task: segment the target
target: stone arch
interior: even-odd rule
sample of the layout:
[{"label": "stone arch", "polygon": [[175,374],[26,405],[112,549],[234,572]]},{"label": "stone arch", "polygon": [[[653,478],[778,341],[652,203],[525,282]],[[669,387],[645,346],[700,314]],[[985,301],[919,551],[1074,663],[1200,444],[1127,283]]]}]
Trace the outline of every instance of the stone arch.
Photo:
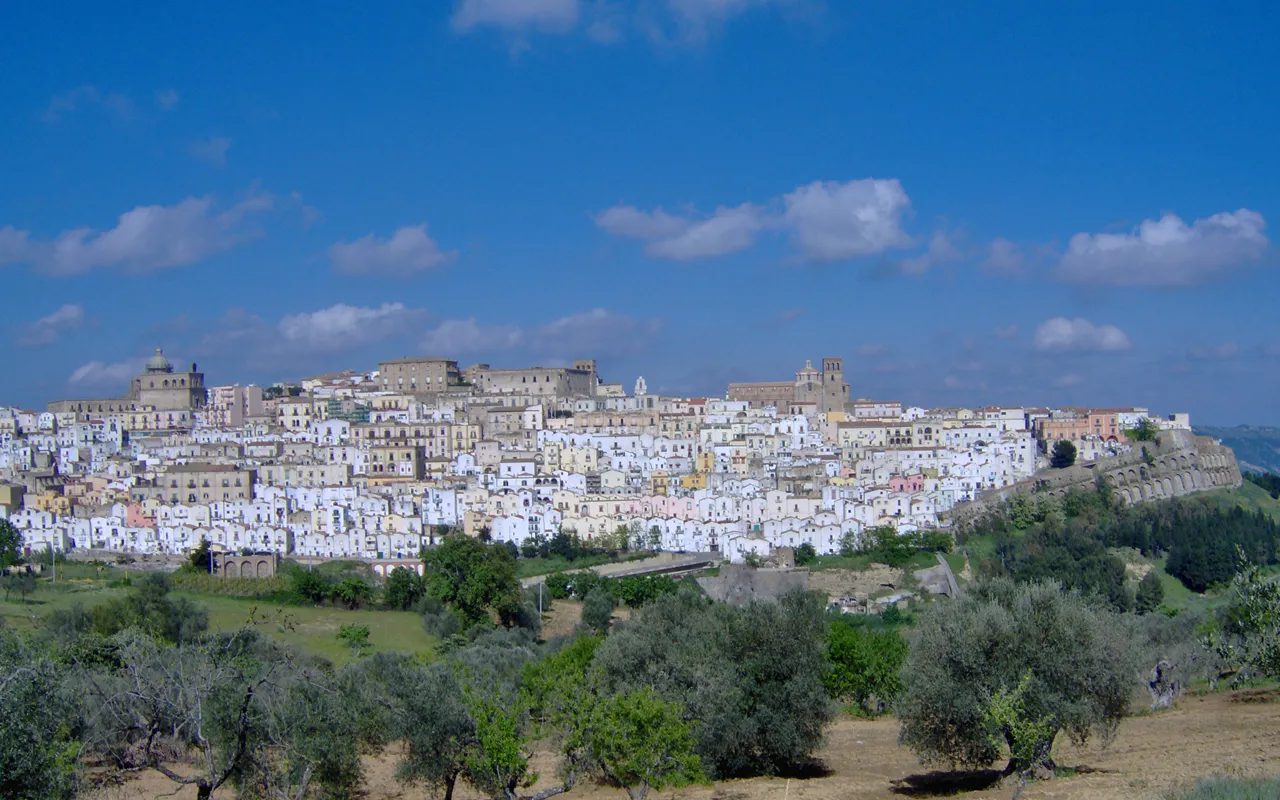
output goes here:
[{"label": "stone arch", "polygon": [[1183,481],[1183,477],[1181,473],[1176,473],[1173,477],[1173,484],[1174,490],[1177,495],[1182,495],[1187,491]]},{"label": "stone arch", "polygon": [[265,559],[258,559],[256,566],[256,577],[261,578],[268,577],[269,570],[269,566]]},{"label": "stone arch", "polygon": [[1161,480],[1161,485],[1164,497],[1173,497],[1173,484],[1170,478],[1166,477]]},{"label": "stone arch", "polygon": [[239,576],[243,578],[252,577],[252,568],[250,563],[246,560],[242,560],[239,564]]},{"label": "stone arch", "polygon": [[1128,488],[1122,488],[1119,494],[1125,505],[1130,505],[1134,502]]},{"label": "stone arch", "polygon": [[1204,486],[1204,479],[1202,471],[1198,468],[1196,468],[1191,471],[1191,475],[1193,484],[1196,488],[1200,488]]}]

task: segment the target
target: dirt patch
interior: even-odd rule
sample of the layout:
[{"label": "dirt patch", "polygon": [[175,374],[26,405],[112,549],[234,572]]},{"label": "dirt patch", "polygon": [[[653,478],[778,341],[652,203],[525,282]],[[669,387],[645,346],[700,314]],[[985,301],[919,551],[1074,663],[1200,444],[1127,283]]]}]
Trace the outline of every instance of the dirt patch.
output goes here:
[{"label": "dirt patch", "polygon": [[[1021,794],[1022,800],[1159,800],[1194,783],[1201,776],[1220,774],[1250,776],[1280,773],[1280,703],[1240,701],[1246,692],[1183,698],[1175,709],[1126,719],[1110,746],[1097,743],[1079,749],[1064,741],[1054,750],[1057,763],[1075,774],[1026,785]],[[818,754],[823,769],[808,778],[757,778],[718,782],[713,785],[654,793],[655,800],[847,800],[890,800],[894,798],[955,796],[977,800],[1009,800],[1015,789],[993,772],[942,772],[922,767],[910,751],[897,744],[898,724],[890,718],[873,721],[843,717],[830,729],[827,746]],[[439,796],[421,787],[405,787],[394,780],[394,765],[398,754],[394,751],[365,761],[364,800],[404,800]],[[171,794],[175,786],[159,774],[147,772],[105,796],[122,800],[143,800]],[[616,788],[581,784],[566,796],[566,800],[621,800],[626,795]],[[553,784],[556,761],[549,752],[537,752],[532,767],[542,776],[535,790]],[[483,800],[473,790],[459,786],[456,800]],[[180,800],[196,797],[192,786],[172,796]],[[231,791],[215,794],[216,800],[230,800]]]},{"label": "dirt patch", "polygon": [[862,600],[876,593],[890,593],[885,584],[891,584],[896,588],[902,587],[906,577],[904,570],[893,568],[886,565],[874,564],[863,570],[856,571],[841,569],[830,569],[814,570],[810,577],[810,589],[826,593],[829,601],[838,597],[854,596]]}]

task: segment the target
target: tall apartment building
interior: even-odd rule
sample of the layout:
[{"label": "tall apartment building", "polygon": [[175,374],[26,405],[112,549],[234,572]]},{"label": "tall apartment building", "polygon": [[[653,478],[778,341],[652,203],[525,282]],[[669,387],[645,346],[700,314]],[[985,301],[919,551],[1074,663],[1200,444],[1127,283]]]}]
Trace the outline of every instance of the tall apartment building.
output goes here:
[{"label": "tall apartment building", "polygon": [[243,427],[248,419],[262,416],[264,412],[262,389],[255,385],[243,386],[235,384],[213,387],[208,390],[208,405],[205,412],[206,423],[211,426],[233,428]]}]

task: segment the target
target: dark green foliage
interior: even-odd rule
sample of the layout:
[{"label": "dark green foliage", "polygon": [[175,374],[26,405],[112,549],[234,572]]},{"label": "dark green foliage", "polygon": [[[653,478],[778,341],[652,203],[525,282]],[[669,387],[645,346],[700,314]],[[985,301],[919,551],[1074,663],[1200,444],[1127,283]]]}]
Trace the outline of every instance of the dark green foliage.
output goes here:
[{"label": "dark green foliage", "polygon": [[1265,473],[1253,472],[1244,472],[1244,479],[1262,488],[1269,494],[1272,499],[1280,499],[1280,474],[1269,472]]},{"label": "dark green foliage", "polygon": [[306,569],[299,566],[293,568],[289,574],[289,580],[294,594],[303,601],[317,605],[324,603],[331,596],[332,584],[324,574]]},{"label": "dark green foliage", "polygon": [[1155,422],[1148,417],[1143,417],[1136,427],[1124,431],[1126,438],[1132,441],[1145,442],[1153,442],[1157,440],[1159,429]]},{"label": "dark green foliage", "polygon": [[3,587],[5,601],[8,601],[11,593],[19,595],[25,604],[28,596],[35,592],[37,584],[35,575],[22,570],[16,570],[10,574],[0,577],[0,583]]},{"label": "dark green foliage", "polygon": [[384,590],[384,601],[387,606],[394,609],[406,610],[412,607],[425,593],[424,581],[415,570],[411,570],[400,567],[396,567],[388,576]]},{"label": "dark green foliage", "polygon": [[588,747],[593,759],[609,779],[626,790],[631,800],[645,800],[650,789],[661,790],[669,786],[678,786],[705,780],[699,756],[694,752],[694,737],[679,705],[662,699],[648,686],[636,691],[620,693],[601,699],[592,710]]},{"label": "dark green foliage", "polygon": [[583,600],[598,586],[622,603],[632,608],[638,608],[661,596],[676,592],[680,584],[674,579],[665,575],[643,575],[618,578],[605,578],[590,570],[583,570],[571,573],[556,572],[546,577],[545,586],[553,598]]},{"label": "dark green foliage", "polygon": [[48,655],[14,632],[0,629],[0,784],[0,797],[15,800],[51,800],[74,797],[77,744],[70,736],[77,723],[77,712],[65,687],[64,670]]},{"label": "dark green foliage", "polygon": [[1156,569],[1150,569],[1139,583],[1136,591],[1134,608],[1140,614],[1148,614],[1159,608],[1164,596],[1164,590]]},{"label": "dark green foliage", "polygon": [[20,531],[6,519],[0,519],[0,570],[6,569],[22,562],[23,546],[23,537]]},{"label": "dark green foliage", "polygon": [[864,626],[853,626],[840,617],[835,617],[828,623],[827,648],[831,668],[825,677],[825,685],[830,696],[840,703],[856,707],[873,716],[879,714],[900,694],[902,687],[900,671],[908,651],[907,643],[896,630],[874,631]]},{"label": "dark green foliage", "polygon": [[[978,565],[984,575],[1000,575],[1024,568],[1016,562],[1030,560],[1023,577],[1032,578],[1050,575],[1066,585],[1094,588],[1116,602],[1119,598],[1113,584],[1106,581],[1116,567],[1105,565],[1102,553],[1078,541],[1080,535],[1094,539],[1104,547],[1132,547],[1151,559],[1167,555],[1165,570],[1193,591],[1204,591],[1212,585],[1230,581],[1238,570],[1234,547],[1241,546],[1250,562],[1266,565],[1275,564],[1280,553],[1280,526],[1264,514],[1236,508],[1224,512],[1209,498],[1186,498],[1128,507],[1113,504],[1108,486],[1092,491],[1071,491],[1061,498],[1018,495],[972,526],[967,535],[990,534],[996,542],[996,558]],[[1082,560],[1077,569],[1061,550],[1068,556],[1078,555]],[[1056,549],[1047,559],[1039,558],[1041,551]]]},{"label": "dark green foliage", "polygon": [[167,576],[159,573],[149,573],[135,583],[126,596],[96,606],[87,611],[79,604],[66,611],[56,610],[49,616],[48,625],[60,641],[66,642],[83,633],[93,633],[107,638],[128,628],[138,628],[152,635],[173,643],[193,642],[202,636],[208,628],[208,610],[188,598],[170,596]]},{"label": "dark green foliage", "polygon": [[1206,636],[1206,643],[1222,661],[1238,671],[1234,682],[1252,678],[1280,678],[1280,582],[1267,578],[1258,566],[1246,564],[1244,570],[1233,579],[1229,604],[1223,614],[1221,629]]},{"label": "dark green foliage", "polygon": [[946,531],[910,531],[900,532],[892,526],[887,525],[870,528],[862,532],[858,540],[857,554],[867,555],[875,562],[897,567],[905,566],[918,552],[950,552],[953,545],[951,534]]},{"label": "dark green foliage", "polygon": [[617,603],[615,598],[607,590],[600,586],[596,586],[586,596],[583,602],[582,617],[582,623],[585,628],[595,634],[603,634],[608,632],[611,623],[613,611]]},{"label": "dark green foliage", "polygon": [[[965,596],[946,604],[936,604],[921,612],[903,673],[904,690],[896,708],[902,720],[900,739],[925,761],[984,768],[1001,758],[1001,741],[1046,761],[1057,732],[1064,731],[1081,744],[1097,731],[1109,736],[1125,713],[1137,683],[1140,655],[1133,630],[1135,617],[1116,614],[1053,583],[1019,584],[1000,579],[973,586]],[[1045,734],[1027,748],[1015,734],[1042,728]],[[1004,692],[1003,711],[1016,714],[1016,721],[990,704]],[[1032,764],[1014,764],[1010,766],[1021,770]]]},{"label": "dark green foliage", "polygon": [[331,597],[353,611],[371,598],[373,594],[373,586],[366,581],[358,577],[351,576],[344,578],[332,587]]},{"label": "dark green foliage", "polygon": [[212,572],[213,557],[211,550],[211,545],[207,539],[202,538],[200,544],[190,553],[188,561],[188,565],[192,571],[208,574]]},{"label": "dark green foliage", "polygon": [[1044,527],[1027,534],[1018,553],[1009,560],[1006,569],[1008,575],[1018,581],[1027,582],[1052,579],[1060,583],[1067,589],[1077,589],[1085,593],[1096,593],[1104,597],[1113,609],[1119,611],[1129,610],[1132,602],[1125,587],[1126,572],[1123,560],[1110,553],[1102,542],[1084,533]]},{"label": "dark green foliage", "polygon": [[651,685],[663,699],[680,705],[696,721],[696,749],[707,772],[714,777],[787,773],[805,764],[819,746],[834,711],[823,684],[827,669],[824,614],[820,601],[805,593],[792,594],[775,603],[757,603],[741,609],[715,603],[690,589],[662,597],[639,611],[628,624],[618,626],[596,653],[605,691],[631,690]]},{"label": "dark green foliage", "polygon": [[1057,469],[1063,469],[1074,465],[1077,457],[1077,448],[1073,443],[1067,440],[1059,440],[1053,445],[1050,456],[1050,467]]},{"label": "dark green foliage", "polygon": [[802,566],[815,562],[817,558],[817,553],[815,548],[810,542],[804,542],[795,549],[795,564]]},{"label": "dark green foliage", "polygon": [[422,557],[425,568],[425,593],[456,611],[465,627],[487,621],[491,612],[496,613],[504,624],[509,624],[520,603],[520,590],[515,569],[515,561],[508,549],[499,545],[487,544],[475,538],[456,534],[445,537],[436,547],[424,549]]},{"label": "dark green foliage", "polygon": [[[314,666],[247,627],[234,634],[209,637],[194,643],[169,646],[131,630],[117,637],[120,667],[110,670],[84,668],[80,683],[86,708],[84,740],[109,770],[131,771],[148,766],[180,784],[195,784],[197,798],[203,800],[227,783],[239,788],[241,795],[302,797],[316,785],[334,794],[348,791],[360,780],[359,729],[353,708],[332,670]],[[168,769],[174,750],[192,752],[191,768],[180,773]]]}]

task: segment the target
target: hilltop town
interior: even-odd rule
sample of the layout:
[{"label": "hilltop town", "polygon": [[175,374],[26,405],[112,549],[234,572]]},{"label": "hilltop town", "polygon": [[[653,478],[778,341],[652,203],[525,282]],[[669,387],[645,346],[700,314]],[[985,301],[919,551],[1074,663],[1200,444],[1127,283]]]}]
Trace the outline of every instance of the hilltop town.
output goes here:
[{"label": "hilltop town", "polygon": [[186,554],[206,539],[218,551],[319,558],[410,559],[451,530],[521,545],[572,532],[585,542],[621,535],[632,549],[717,553],[733,563],[768,558],[779,549],[810,545],[819,554],[840,552],[869,528],[890,526],[901,532],[948,528],[955,506],[1023,484],[1048,466],[1053,444],[1066,439],[1084,464],[1133,452],[1132,431],[1190,430],[1188,415],[1151,416],[1145,408],[919,408],[887,400],[858,398],[844,379],[841,358],[807,362],[790,381],[729,384],[723,398],[651,395],[640,377],[631,391],[602,379],[593,360],[575,361],[571,367],[496,368],[441,358],[403,358],[381,362],[372,371],[317,375],[293,384],[208,386],[196,363],[180,369],[158,350],[121,398],[56,400],[43,412],[0,407],[0,513],[22,532],[28,550],[94,550],[141,554]]}]

